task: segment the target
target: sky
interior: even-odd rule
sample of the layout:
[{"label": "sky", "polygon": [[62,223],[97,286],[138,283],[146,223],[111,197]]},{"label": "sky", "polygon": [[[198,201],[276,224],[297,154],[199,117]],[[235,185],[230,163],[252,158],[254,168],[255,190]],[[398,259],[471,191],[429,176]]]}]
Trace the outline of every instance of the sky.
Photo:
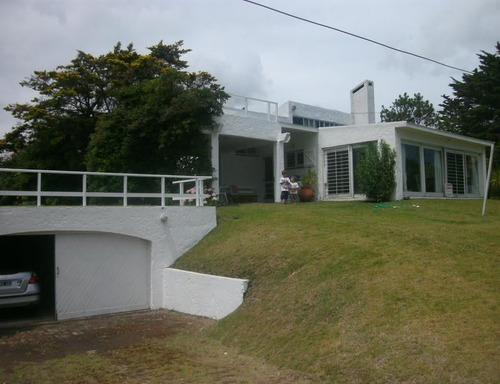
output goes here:
[{"label": "sky", "polygon": [[[38,95],[18,84],[37,70],[51,70],[70,63],[79,50],[96,56],[110,52],[118,41],[125,47],[131,42],[138,53],[147,54],[148,48],[162,41],[167,45],[183,39],[185,48],[192,50],[182,58],[188,61],[190,71],[207,71],[216,77],[229,93],[273,101],[280,105],[289,100],[350,113],[350,90],[365,80],[374,81],[377,122],[382,105],[389,108],[399,95],[420,93],[438,109],[443,94],[452,95],[451,78],[461,80],[463,72],[394,51],[349,35],[280,14],[242,0],[0,0],[0,135],[4,136],[17,122],[3,108],[10,103],[25,103]],[[496,42],[500,40],[500,0],[254,0],[259,3],[279,10],[459,68],[471,71],[479,66],[478,54],[482,51],[494,53]]]}]

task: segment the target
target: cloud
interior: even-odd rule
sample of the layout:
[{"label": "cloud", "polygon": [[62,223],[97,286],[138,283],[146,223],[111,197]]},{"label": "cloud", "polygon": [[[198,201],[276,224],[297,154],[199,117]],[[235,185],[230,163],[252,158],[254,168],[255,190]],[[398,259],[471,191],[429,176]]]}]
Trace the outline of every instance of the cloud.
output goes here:
[{"label": "cloud", "polygon": [[[182,40],[192,52],[186,55],[191,70],[205,70],[215,75],[228,91],[259,98],[267,98],[280,103],[290,100],[349,111],[349,90],[365,79],[374,80],[376,105],[390,105],[399,94],[420,92],[436,105],[443,93],[449,93],[450,76],[461,78],[461,73],[415,58],[404,55],[342,33],[307,23],[237,0],[147,0],[0,0],[0,54],[3,59],[0,63],[0,106],[15,102],[25,102],[33,96],[21,88],[18,83],[35,70],[50,69],[69,63],[79,49],[97,56],[110,51],[119,40],[125,46],[132,42],[139,53],[147,53],[147,47],[162,41],[167,44]],[[422,0],[418,2],[406,0],[316,0],[312,2],[281,0],[260,0],[263,4],[402,49],[467,69],[474,69],[478,66],[477,54],[482,50],[492,52],[500,32],[500,3],[496,0]],[[14,124],[7,112],[0,110],[0,135]]]}]

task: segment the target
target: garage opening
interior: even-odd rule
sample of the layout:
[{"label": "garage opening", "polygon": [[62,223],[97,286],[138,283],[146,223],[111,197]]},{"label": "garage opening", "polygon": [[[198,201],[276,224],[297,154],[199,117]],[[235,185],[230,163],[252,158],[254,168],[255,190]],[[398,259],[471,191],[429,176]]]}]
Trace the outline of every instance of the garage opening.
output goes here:
[{"label": "garage opening", "polygon": [[0,236],[0,269],[5,270],[33,271],[39,276],[40,292],[40,304],[36,307],[0,308],[2,321],[14,321],[28,319],[55,319],[55,235],[8,235],[6,236]]}]

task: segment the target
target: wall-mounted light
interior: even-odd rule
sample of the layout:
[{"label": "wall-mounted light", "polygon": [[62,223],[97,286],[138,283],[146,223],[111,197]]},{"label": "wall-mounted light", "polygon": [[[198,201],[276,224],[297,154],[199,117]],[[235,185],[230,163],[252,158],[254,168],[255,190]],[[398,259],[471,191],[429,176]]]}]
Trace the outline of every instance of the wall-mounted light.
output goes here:
[{"label": "wall-mounted light", "polygon": [[286,133],[281,133],[279,137],[278,142],[282,142],[287,143],[290,141],[291,137],[290,133],[288,132],[284,132]]},{"label": "wall-mounted light", "polygon": [[165,224],[165,222],[166,224],[168,220],[168,216],[166,214],[162,214],[160,218],[160,221]]}]

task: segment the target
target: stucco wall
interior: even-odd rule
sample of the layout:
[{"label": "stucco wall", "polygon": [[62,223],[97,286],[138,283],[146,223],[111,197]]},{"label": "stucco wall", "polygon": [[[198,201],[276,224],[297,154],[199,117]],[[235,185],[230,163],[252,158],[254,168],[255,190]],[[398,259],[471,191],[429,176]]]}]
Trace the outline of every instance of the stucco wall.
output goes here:
[{"label": "stucco wall", "polygon": [[[325,149],[372,141],[384,140],[393,148],[399,148],[395,130],[396,124],[365,124],[367,125],[347,126],[320,128],[318,136],[319,149],[318,156],[318,179],[319,199],[326,199],[324,193],[325,171],[323,155]],[[402,177],[402,173],[400,157],[400,150],[397,149],[397,155],[396,174],[397,186],[395,194],[396,201],[402,198],[402,187],[399,181]]]},{"label": "stucco wall", "polygon": [[281,131],[281,126],[277,123],[264,120],[226,114],[217,119],[220,126],[220,130],[219,134],[222,135],[235,136],[245,138],[253,138],[263,140],[276,141]]},{"label": "stucco wall", "polygon": [[179,257],[198,242],[216,226],[215,207],[190,207],[167,207],[163,209],[158,207],[0,207],[0,235],[21,234],[52,234],[74,232],[96,232],[120,234],[139,238],[151,242],[151,308],[160,308],[163,303],[163,269],[171,265]]},{"label": "stucco wall", "polygon": [[248,285],[248,280],[239,279],[208,275],[175,269],[169,268],[164,270],[164,289],[165,293],[163,305],[165,308],[194,315],[220,319],[228,315],[240,306],[243,301],[243,297]]}]

